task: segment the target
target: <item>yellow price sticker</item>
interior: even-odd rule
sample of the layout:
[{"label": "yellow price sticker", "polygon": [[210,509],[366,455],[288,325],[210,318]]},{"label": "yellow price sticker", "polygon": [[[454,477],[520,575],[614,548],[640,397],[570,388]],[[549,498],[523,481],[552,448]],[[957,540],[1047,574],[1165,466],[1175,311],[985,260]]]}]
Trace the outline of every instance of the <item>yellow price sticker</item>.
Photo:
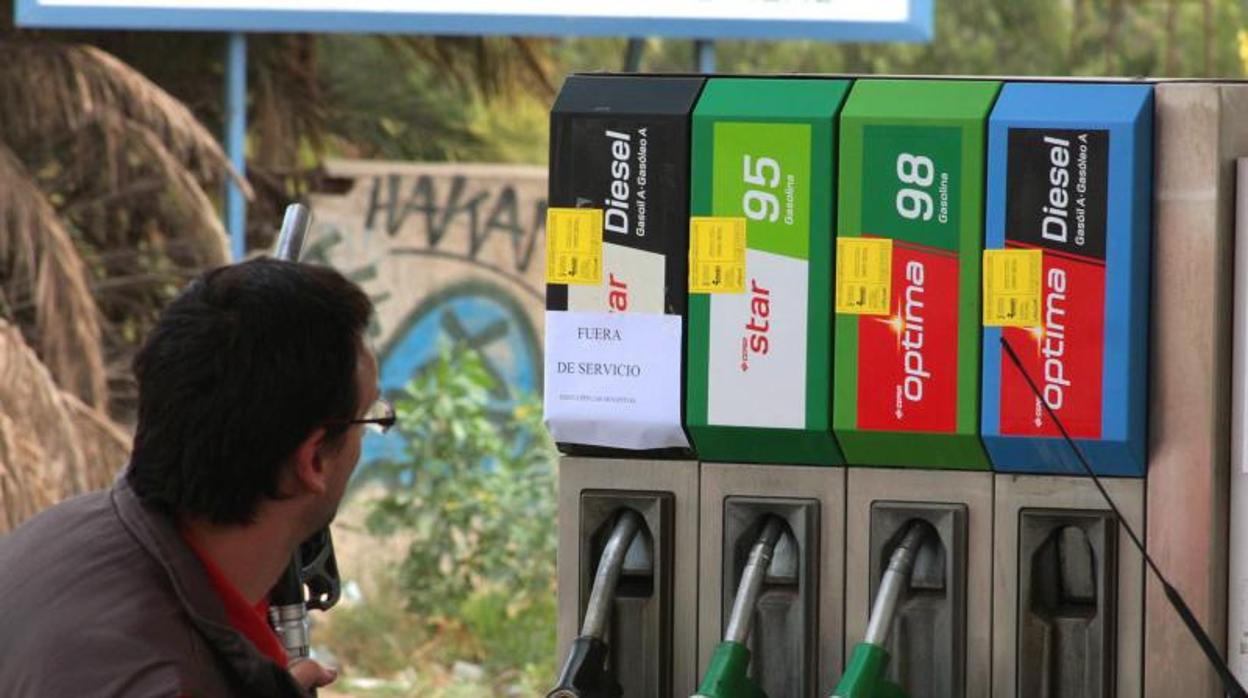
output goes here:
[{"label": "yellow price sticker", "polygon": [[546,250],[546,282],[554,284],[598,285],[602,283],[603,252],[603,213],[602,209],[582,208],[550,208],[547,213]]},{"label": "yellow price sticker", "polygon": [[1040,249],[993,249],[984,251],[983,262],[983,325],[1003,327],[1036,327],[1041,325],[1043,254]]},{"label": "yellow price sticker", "polygon": [[887,238],[837,237],[836,277],[836,312],[842,314],[871,315],[889,315],[891,306],[892,264],[893,241]]},{"label": "yellow price sticker", "polygon": [[690,222],[689,271],[689,292],[705,294],[713,293],[740,294],[745,292],[747,232],[746,218],[728,217],[692,217]]}]

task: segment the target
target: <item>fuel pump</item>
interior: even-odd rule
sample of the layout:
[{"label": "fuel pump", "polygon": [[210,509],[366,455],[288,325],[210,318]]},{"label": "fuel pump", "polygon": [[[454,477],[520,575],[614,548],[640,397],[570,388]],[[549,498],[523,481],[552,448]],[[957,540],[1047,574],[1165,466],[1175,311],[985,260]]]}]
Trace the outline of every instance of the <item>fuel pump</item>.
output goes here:
[{"label": "fuel pump", "polygon": [[547,698],[621,698],[623,692],[617,673],[618,667],[611,665],[609,647],[605,639],[607,626],[616,591],[632,544],[642,527],[641,517],[632,509],[624,509],[618,516],[599,560],[579,636],[573,640],[572,645],[555,687],[547,694]]},{"label": "fuel pump", "polygon": [[911,582],[918,553],[933,532],[929,524],[919,521],[911,521],[897,546],[891,554],[887,568],[882,577],[878,593],[873,605],[864,640],[855,647],[845,671],[831,698],[906,698],[905,692],[897,685],[886,678],[890,654],[885,648],[900,603]]},{"label": "fuel pump", "polygon": [[764,582],[768,574],[775,549],[784,531],[783,523],[776,516],[768,516],[750,552],[737,593],[734,599],[723,641],[716,647],[705,675],[694,698],[766,698],[766,694],[748,673],[751,655],[746,645],[755,608]]},{"label": "fuel pump", "polygon": [[[311,609],[325,611],[335,605],[339,598],[341,586],[331,533],[328,527],[314,534],[297,548],[290,563],[270,593],[269,621],[283,645],[292,664],[310,656],[307,610]],[[311,213],[305,205],[295,203],[286,209],[275,250],[275,258],[293,262],[298,262],[311,222]]]}]

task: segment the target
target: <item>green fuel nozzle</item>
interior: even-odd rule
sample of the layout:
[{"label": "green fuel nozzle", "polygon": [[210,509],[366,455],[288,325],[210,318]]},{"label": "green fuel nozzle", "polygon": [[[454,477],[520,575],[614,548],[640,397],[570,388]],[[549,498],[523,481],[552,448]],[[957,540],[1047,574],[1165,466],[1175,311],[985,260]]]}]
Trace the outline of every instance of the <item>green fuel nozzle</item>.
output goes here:
[{"label": "green fuel nozzle", "polygon": [[864,639],[854,649],[840,681],[830,698],[906,698],[906,694],[898,685],[887,679],[887,671],[890,658],[886,645],[899,604],[910,585],[918,552],[935,533],[928,523],[912,519],[908,524],[900,542],[892,552],[875,599]]},{"label": "green fuel nozzle", "polygon": [[747,643],[756,604],[768,572],[776,546],[784,532],[784,523],[777,516],[767,516],[757,538],[751,549],[731,611],[723,640],[716,648],[695,698],[767,698],[765,693],[748,673],[751,655]]}]

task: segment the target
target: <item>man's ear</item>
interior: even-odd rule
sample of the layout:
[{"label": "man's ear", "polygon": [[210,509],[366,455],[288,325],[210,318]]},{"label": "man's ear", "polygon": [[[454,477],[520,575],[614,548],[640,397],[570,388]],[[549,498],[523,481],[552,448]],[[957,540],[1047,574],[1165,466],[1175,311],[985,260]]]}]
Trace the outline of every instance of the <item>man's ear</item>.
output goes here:
[{"label": "man's ear", "polygon": [[307,492],[319,495],[327,491],[329,483],[329,474],[326,460],[323,456],[326,444],[326,428],[320,427],[311,432],[297,448],[292,457],[292,475],[297,493]]}]

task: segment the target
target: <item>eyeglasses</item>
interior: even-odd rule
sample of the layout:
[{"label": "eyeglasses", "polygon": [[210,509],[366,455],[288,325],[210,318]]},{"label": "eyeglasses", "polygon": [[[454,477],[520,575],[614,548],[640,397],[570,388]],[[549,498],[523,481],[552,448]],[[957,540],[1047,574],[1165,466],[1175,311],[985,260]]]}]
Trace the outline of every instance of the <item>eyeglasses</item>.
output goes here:
[{"label": "eyeglasses", "polygon": [[376,433],[384,435],[396,422],[397,417],[393,405],[384,398],[378,398],[369,408],[361,419],[345,420],[338,423],[347,425],[356,424],[363,424]]}]

